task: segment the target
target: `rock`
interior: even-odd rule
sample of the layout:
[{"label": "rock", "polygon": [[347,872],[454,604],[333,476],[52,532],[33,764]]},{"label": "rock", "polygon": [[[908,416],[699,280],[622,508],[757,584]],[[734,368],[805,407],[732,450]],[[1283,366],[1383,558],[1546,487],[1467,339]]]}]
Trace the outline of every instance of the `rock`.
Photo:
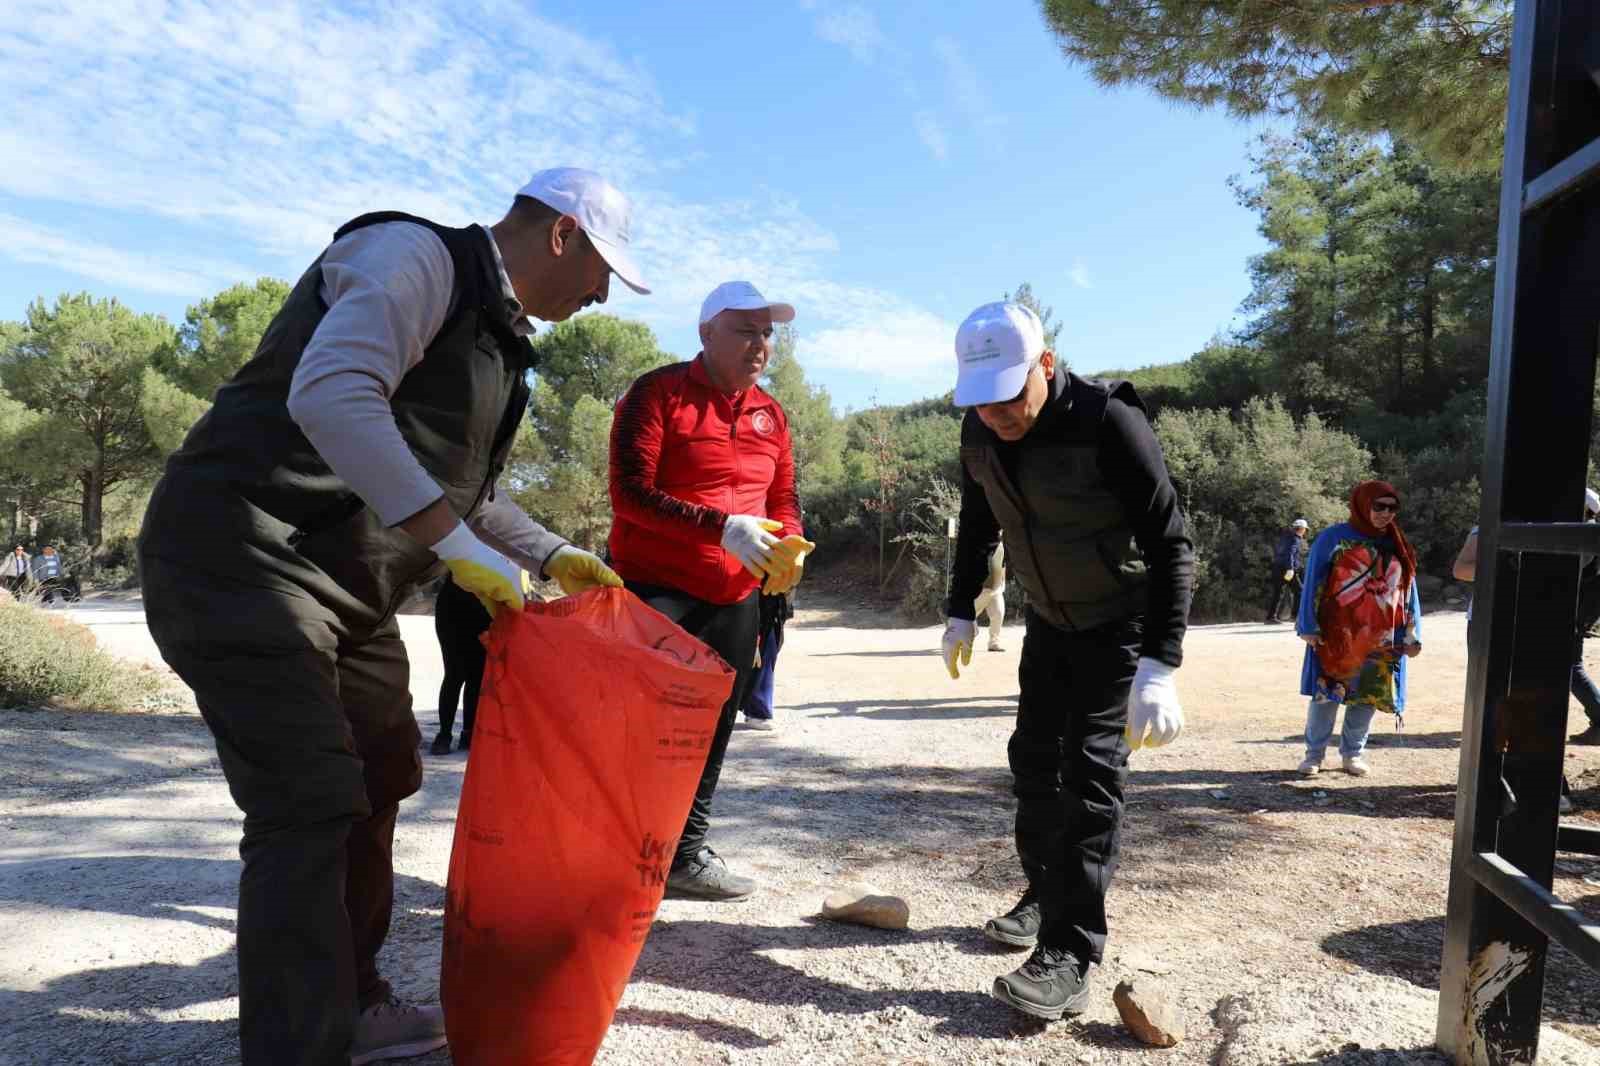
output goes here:
[{"label": "rock", "polygon": [[1114,990],[1113,999],[1124,1024],[1135,1038],[1148,1045],[1158,1047],[1173,1047],[1186,1036],[1185,1024],[1180,1008],[1164,985],[1147,978],[1140,977],[1120,982]]},{"label": "rock", "polygon": [[905,930],[909,923],[909,907],[905,899],[886,894],[871,886],[856,884],[838,885],[825,899],[821,911],[823,917],[832,920],[892,930]]}]

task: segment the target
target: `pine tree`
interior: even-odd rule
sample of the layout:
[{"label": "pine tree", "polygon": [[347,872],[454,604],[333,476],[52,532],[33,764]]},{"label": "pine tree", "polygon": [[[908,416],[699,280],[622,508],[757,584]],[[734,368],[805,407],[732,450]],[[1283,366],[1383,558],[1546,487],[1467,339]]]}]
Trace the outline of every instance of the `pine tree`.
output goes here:
[{"label": "pine tree", "polygon": [[1142,84],[1167,97],[1204,106],[1220,105],[1237,115],[1290,114],[1367,133],[1386,133],[1416,144],[1433,160],[1468,169],[1497,168],[1503,137],[1512,17],[1512,0],[1165,0],[1041,0],[1045,18],[1069,58],[1085,64],[1100,84]]}]

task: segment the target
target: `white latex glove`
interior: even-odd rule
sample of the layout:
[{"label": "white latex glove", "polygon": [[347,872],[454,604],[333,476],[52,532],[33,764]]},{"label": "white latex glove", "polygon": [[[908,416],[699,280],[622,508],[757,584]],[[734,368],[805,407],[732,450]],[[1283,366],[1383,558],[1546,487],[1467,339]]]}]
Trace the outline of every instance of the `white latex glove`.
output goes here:
[{"label": "white latex glove", "polygon": [[1140,657],[1131,689],[1127,733],[1127,740],[1132,751],[1145,746],[1158,747],[1175,741],[1181,733],[1184,719],[1175,684],[1175,668],[1158,660]]},{"label": "white latex glove", "polygon": [[753,515],[731,515],[726,519],[720,545],[738,560],[755,578],[763,579],[771,574],[775,568],[772,558],[772,549],[779,541],[773,534],[783,528],[780,522]]},{"label": "white latex glove", "polygon": [[976,623],[972,620],[948,618],[941,644],[941,653],[943,660],[952,679],[959,679],[959,667],[970,664],[976,633]]},{"label": "white latex glove", "polygon": [[1292,581],[1295,572],[1291,569],[1284,571],[1283,578],[1285,583]]},{"label": "white latex glove", "polygon": [[430,548],[449,569],[456,584],[475,595],[492,617],[502,604],[520,610],[525,606],[523,572],[521,568],[481,541],[464,523],[458,521],[457,527]]}]

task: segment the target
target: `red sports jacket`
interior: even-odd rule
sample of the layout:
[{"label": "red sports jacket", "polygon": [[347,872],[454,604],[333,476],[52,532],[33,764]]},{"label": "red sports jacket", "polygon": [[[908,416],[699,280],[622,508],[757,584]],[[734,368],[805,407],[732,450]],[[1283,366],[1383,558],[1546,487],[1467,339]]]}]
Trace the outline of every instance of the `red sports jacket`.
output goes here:
[{"label": "red sports jacket", "polygon": [[722,527],[730,514],[767,516],[784,524],[780,536],[802,533],[787,418],[779,404],[757,386],[731,397],[712,385],[700,357],[657,369],[637,378],[618,404],[610,438],[609,479],[614,518],[609,540],[610,563],[625,580],[676,588],[706,602],[725,605],[742,601],[760,582],[721,547]]}]

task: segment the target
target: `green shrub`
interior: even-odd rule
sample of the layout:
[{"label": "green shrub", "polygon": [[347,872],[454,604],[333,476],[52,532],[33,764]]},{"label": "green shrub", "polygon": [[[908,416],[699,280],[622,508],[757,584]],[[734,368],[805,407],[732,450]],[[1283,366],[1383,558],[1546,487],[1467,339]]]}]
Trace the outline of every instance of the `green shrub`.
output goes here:
[{"label": "green shrub", "polygon": [[49,703],[108,709],[132,709],[160,698],[163,687],[156,672],[128,664],[102,651],[88,629],[26,602],[0,602],[0,707],[36,706]]},{"label": "green shrub", "polygon": [[1308,519],[1313,536],[1324,527],[1347,518],[1349,489],[1368,475],[1373,458],[1355,437],[1327,426],[1313,413],[1297,421],[1276,397],[1247,401],[1237,416],[1224,409],[1193,411],[1167,410],[1155,425],[1196,547],[1194,621],[1251,620],[1262,614],[1272,549],[1280,532],[1297,516]]}]

